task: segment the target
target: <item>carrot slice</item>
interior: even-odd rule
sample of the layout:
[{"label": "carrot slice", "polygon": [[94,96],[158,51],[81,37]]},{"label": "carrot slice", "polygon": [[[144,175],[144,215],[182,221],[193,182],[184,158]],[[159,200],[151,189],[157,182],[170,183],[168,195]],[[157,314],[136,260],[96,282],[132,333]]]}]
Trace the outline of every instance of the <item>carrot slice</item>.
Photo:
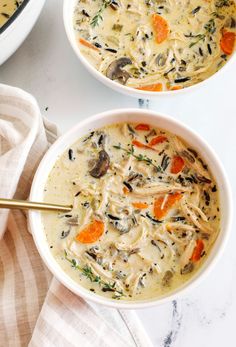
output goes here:
[{"label": "carrot slice", "polygon": [[174,156],[172,159],[172,161],[171,170],[170,170],[172,174],[176,174],[180,172],[181,172],[184,167],[185,164],[183,158],[179,156]]},{"label": "carrot slice", "polygon": [[150,126],[147,124],[139,124],[134,128],[137,130],[145,131],[149,131],[150,130]]},{"label": "carrot slice", "polygon": [[172,194],[169,194],[167,198],[164,197],[166,196],[162,196],[154,200],[154,214],[157,219],[163,219],[171,208],[175,205],[174,204],[182,198],[182,194],[178,192]]},{"label": "carrot slice", "polygon": [[174,91],[175,90],[179,90],[183,88],[180,86],[173,86],[168,89]]},{"label": "carrot slice", "polygon": [[147,91],[152,91],[156,92],[164,90],[163,89],[163,85],[160,83],[155,83],[157,84],[152,84],[144,86],[141,86],[135,89]]},{"label": "carrot slice", "polygon": [[169,27],[168,22],[161,16],[155,13],[152,16],[152,22],[153,28],[155,32],[155,38],[157,43],[161,43],[167,39],[170,29],[169,31]]},{"label": "carrot slice", "polygon": [[150,149],[155,151],[155,149],[148,145],[146,145],[137,140],[132,140],[132,145],[133,145],[139,148]]},{"label": "carrot slice", "polygon": [[147,203],[138,202],[134,202],[132,203],[133,207],[134,207],[138,209],[145,209],[149,206],[148,205]]},{"label": "carrot slice", "polygon": [[79,39],[80,44],[81,44],[89,48],[93,49],[97,51],[99,51],[99,49],[89,42],[82,38]]},{"label": "carrot slice", "polygon": [[102,235],[104,232],[104,224],[103,222],[98,220],[94,220],[93,222],[88,225],[76,236],[76,240],[82,243],[93,243],[97,241]]},{"label": "carrot slice", "polygon": [[162,143],[167,140],[167,137],[162,135],[160,135],[158,136],[153,138],[149,143],[150,146],[152,146]]},{"label": "carrot slice", "polygon": [[232,54],[232,53],[234,49],[236,34],[232,32],[224,32],[221,38],[220,43],[221,50],[226,54],[228,55]]},{"label": "carrot slice", "polygon": [[190,260],[194,262],[198,261],[201,257],[202,252],[204,248],[204,244],[203,240],[199,239],[196,241],[196,245],[194,249]]}]

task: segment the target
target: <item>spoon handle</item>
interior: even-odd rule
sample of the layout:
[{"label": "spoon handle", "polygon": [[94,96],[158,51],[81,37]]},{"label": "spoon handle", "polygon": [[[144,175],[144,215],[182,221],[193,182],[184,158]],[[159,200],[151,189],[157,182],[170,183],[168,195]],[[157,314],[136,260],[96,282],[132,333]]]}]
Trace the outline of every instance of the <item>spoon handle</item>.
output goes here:
[{"label": "spoon handle", "polygon": [[48,211],[53,211],[68,212],[72,210],[72,205],[69,206],[52,204],[49,203],[33,202],[22,200],[4,199],[0,198],[0,208],[19,209],[30,209]]}]

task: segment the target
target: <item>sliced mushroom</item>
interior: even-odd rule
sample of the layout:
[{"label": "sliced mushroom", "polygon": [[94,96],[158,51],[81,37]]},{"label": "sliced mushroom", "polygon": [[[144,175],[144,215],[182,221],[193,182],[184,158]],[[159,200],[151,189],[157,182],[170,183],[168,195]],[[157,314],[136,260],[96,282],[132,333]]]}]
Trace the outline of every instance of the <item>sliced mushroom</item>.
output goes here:
[{"label": "sliced mushroom", "polygon": [[112,224],[114,228],[120,232],[120,234],[124,234],[129,232],[133,226],[137,225],[137,221],[134,215],[130,215],[126,218],[121,218],[114,216],[110,214],[106,214],[109,219],[110,224]]},{"label": "sliced mushroom", "polygon": [[191,262],[190,262],[184,266],[181,270],[181,275],[187,274],[193,271],[194,267],[194,264]]},{"label": "sliced mushroom", "polygon": [[93,169],[89,172],[91,176],[95,178],[99,178],[105,175],[109,167],[110,163],[110,158],[108,154],[105,150],[101,150],[99,153],[99,156]]},{"label": "sliced mushroom", "polygon": [[156,58],[156,62],[158,66],[163,67],[165,65],[167,58],[164,54],[160,53],[161,54],[158,54]]},{"label": "sliced mushroom", "polygon": [[170,286],[172,278],[173,278],[173,272],[169,270],[167,270],[164,275],[162,279],[162,285],[165,286]]},{"label": "sliced mushroom", "polygon": [[130,74],[126,71],[122,69],[124,67],[129,64],[132,64],[132,60],[126,57],[122,57],[112,62],[108,67],[106,72],[106,76],[110,79],[112,80],[116,80],[120,83],[124,85],[125,85],[130,76]]},{"label": "sliced mushroom", "polygon": [[116,221],[112,220],[110,222],[114,227],[116,229],[121,233],[119,234],[124,234],[129,232],[131,228],[130,222],[129,224],[127,220],[127,219],[125,219],[121,221],[114,220]]}]

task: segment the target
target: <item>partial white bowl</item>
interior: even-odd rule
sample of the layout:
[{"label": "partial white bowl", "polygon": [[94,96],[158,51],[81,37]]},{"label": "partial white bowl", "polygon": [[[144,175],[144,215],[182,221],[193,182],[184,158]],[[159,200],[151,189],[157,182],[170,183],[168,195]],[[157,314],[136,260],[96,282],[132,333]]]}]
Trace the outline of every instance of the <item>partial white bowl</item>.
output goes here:
[{"label": "partial white bowl", "polygon": [[4,63],[18,48],[22,43],[28,35],[35,23],[40,13],[45,2],[45,0],[25,0],[22,4],[7,22],[4,26],[0,28],[0,65]]},{"label": "partial white bowl", "polygon": [[87,300],[117,308],[125,308],[132,309],[142,308],[164,303],[186,293],[186,291],[194,288],[204,278],[206,278],[210,270],[220,257],[224,249],[229,235],[232,217],[232,200],[230,188],[227,177],[221,164],[216,155],[210,147],[201,137],[188,127],[184,126],[181,122],[166,115],[151,111],[136,109],[119,109],[99,114],[80,122],[68,132],[57,140],[51,147],[42,160],[35,175],[32,186],[30,196],[30,201],[43,201],[44,187],[50,172],[59,156],[75,142],[79,138],[93,130],[111,124],[121,122],[135,122],[148,123],[161,128],[165,129],[178,135],[184,139],[194,148],[198,151],[211,170],[214,174],[219,188],[221,213],[222,217],[221,224],[221,230],[217,239],[208,257],[201,268],[190,281],[163,297],[140,301],[117,301],[100,296],[86,289],[69,277],[61,268],[52,255],[45,235],[40,212],[32,211],[29,212],[29,223],[35,243],[42,258],[49,269],[60,282],[73,292]]},{"label": "partial white bowl", "polygon": [[202,86],[207,85],[209,80],[216,77],[226,69],[236,58],[236,52],[233,55],[223,67],[216,73],[205,80],[197,84],[179,90],[173,91],[169,91],[155,92],[138,90],[133,88],[122,85],[116,82],[111,80],[105,76],[89,63],[87,59],[81,54],[76,38],[73,26],[73,14],[75,6],[78,0],[64,0],[64,6],[63,10],[64,24],[67,36],[70,43],[73,49],[80,61],[91,74],[97,79],[110,88],[123,94],[138,98],[147,99],[154,99],[166,97],[169,100],[171,96],[177,96],[180,94],[184,94],[199,88]]}]

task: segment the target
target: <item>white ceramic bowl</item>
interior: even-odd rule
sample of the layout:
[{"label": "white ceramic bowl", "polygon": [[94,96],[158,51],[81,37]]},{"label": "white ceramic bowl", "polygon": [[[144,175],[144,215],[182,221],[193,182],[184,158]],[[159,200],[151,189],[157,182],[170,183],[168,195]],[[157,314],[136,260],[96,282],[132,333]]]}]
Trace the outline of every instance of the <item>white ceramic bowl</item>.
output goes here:
[{"label": "white ceramic bowl", "polygon": [[138,98],[149,99],[153,99],[166,97],[169,100],[170,97],[177,96],[180,94],[184,94],[202,86],[207,84],[209,79],[212,79],[218,76],[218,74],[223,72],[236,58],[236,52],[233,55],[223,67],[217,72],[211,76],[207,79],[197,84],[179,90],[173,91],[169,91],[155,92],[138,90],[133,88],[122,85],[116,82],[111,80],[95,69],[81,53],[75,35],[73,27],[73,14],[75,6],[78,0],[64,0],[64,6],[63,10],[64,24],[67,36],[70,43],[77,56],[81,62],[92,75],[107,86],[123,94]]},{"label": "white ceramic bowl", "polygon": [[79,137],[83,136],[91,131],[109,124],[120,122],[137,122],[148,123],[167,130],[180,136],[199,152],[204,160],[209,166],[210,170],[214,173],[219,188],[221,212],[222,216],[221,226],[221,230],[217,239],[209,255],[201,268],[188,283],[170,293],[164,297],[160,298],[141,301],[117,301],[100,296],[84,288],[69,277],[61,268],[54,258],[50,251],[43,228],[40,212],[29,211],[29,223],[35,243],[42,258],[49,269],[53,273],[57,279],[73,292],[85,299],[91,300],[97,303],[118,308],[142,308],[166,302],[186,292],[186,290],[192,288],[202,280],[207,275],[222,253],[225,247],[229,234],[232,216],[232,202],[229,184],[223,168],[218,158],[206,142],[198,135],[180,122],[168,116],[151,111],[136,109],[118,109],[93,116],[79,123],[68,132],[57,140],[51,147],[42,160],[35,175],[32,186],[30,196],[30,200],[35,201],[42,201],[44,187],[48,176],[58,157],[76,141]]},{"label": "white ceramic bowl", "polygon": [[17,49],[22,43],[29,33],[34,25],[40,13],[45,2],[45,0],[24,0],[24,1],[17,10],[4,25],[0,29],[0,65],[6,61]]}]

